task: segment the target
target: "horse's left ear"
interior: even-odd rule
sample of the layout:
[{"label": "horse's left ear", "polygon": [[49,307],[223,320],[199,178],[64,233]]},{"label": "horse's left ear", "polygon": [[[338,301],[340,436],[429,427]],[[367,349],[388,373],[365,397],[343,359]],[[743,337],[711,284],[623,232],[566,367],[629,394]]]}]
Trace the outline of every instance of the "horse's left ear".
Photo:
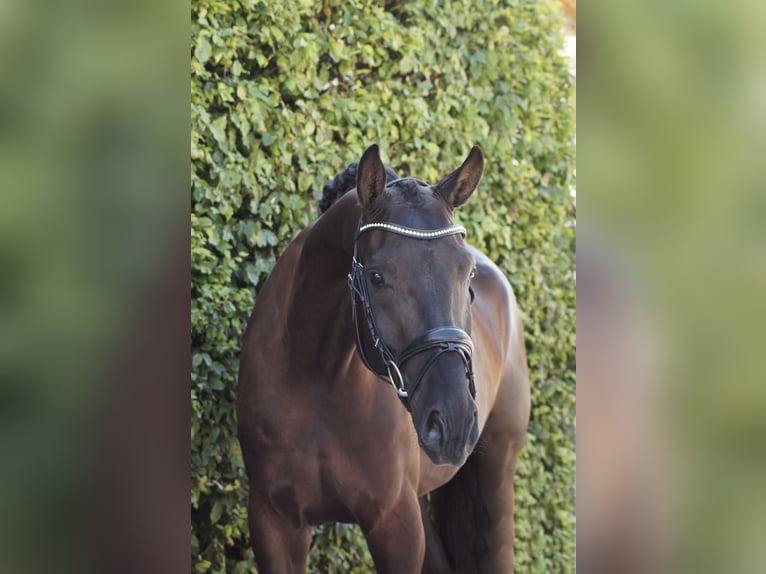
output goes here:
[{"label": "horse's left ear", "polygon": [[460,167],[445,178],[436,186],[436,190],[453,208],[464,204],[477,187],[482,176],[484,165],[484,158],[479,146],[474,146],[466,159]]},{"label": "horse's left ear", "polygon": [[373,144],[365,151],[360,160],[357,169],[357,175],[356,188],[360,201],[363,206],[367,206],[371,204],[383,193],[387,180],[387,176],[384,165],[380,158],[379,148],[377,144]]}]

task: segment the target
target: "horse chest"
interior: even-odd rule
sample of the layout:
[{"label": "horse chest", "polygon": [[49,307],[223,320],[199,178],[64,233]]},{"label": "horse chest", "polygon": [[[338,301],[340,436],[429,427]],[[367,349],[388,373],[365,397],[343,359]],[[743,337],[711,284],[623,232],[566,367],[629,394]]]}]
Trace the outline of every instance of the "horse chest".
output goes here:
[{"label": "horse chest", "polygon": [[[421,456],[414,430],[407,419],[383,420],[373,413],[332,412],[297,402],[292,405],[289,416],[272,418],[269,428],[281,430],[270,434],[270,441],[263,443],[258,456],[263,488],[268,491],[272,504],[290,519],[314,524],[334,520],[346,521],[352,518],[358,507],[385,506],[395,499],[407,484],[417,490]],[[304,421],[299,425],[287,423],[297,420]]]}]

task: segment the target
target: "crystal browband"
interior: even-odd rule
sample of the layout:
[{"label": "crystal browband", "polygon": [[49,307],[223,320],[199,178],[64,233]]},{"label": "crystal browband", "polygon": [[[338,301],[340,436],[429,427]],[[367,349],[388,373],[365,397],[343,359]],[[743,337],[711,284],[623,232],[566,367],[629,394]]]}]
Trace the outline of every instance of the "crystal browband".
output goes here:
[{"label": "crystal browband", "polygon": [[374,222],[360,226],[357,233],[357,237],[367,230],[374,229],[381,229],[409,237],[421,239],[431,239],[444,237],[450,235],[459,234],[466,238],[466,230],[463,226],[455,225],[433,230],[422,230],[410,228],[391,223],[383,222]]}]

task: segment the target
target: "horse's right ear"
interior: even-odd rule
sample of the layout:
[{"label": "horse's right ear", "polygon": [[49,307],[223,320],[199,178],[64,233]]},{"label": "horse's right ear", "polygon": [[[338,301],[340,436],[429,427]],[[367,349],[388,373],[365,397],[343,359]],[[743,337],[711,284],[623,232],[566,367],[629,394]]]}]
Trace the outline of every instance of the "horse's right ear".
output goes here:
[{"label": "horse's right ear", "polygon": [[373,144],[363,154],[358,164],[356,186],[358,196],[362,205],[365,206],[369,205],[373,202],[383,193],[386,183],[386,174],[384,166],[380,158],[379,149],[378,144]]},{"label": "horse's right ear", "polygon": [[451,207],[455,208],[465,203],[477,187],[482,176],[484,165],[484,158],[480,148],[475,145],[471,150],[467,158],[460,167],[449,175],[436,186],[437,191]]}]

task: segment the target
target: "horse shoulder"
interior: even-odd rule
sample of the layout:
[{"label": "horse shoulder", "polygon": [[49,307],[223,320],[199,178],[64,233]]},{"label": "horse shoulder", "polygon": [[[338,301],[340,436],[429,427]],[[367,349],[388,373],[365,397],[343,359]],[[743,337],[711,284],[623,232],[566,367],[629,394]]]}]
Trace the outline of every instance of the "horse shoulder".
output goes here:
[{"label": "horse shoulder", "polygon": [[522,316],[512,286],[501,270],[485,255],[477,250],[473,249],[477,264],[477,284],[476,303],[482,339],[491,350],[492,370],[497,373],[498,385],[487,424],[482,434],[485,443],[494,435],[512,442],[520,448],[524,441],[530,412],[530,393]]},{"label": "horse shoulder", "polygon": [[504,361],[516,332],[514,326],[518,313],[512,288],[502,272],[487,256],[473,247],[469,247],[476,261],[476,275],[472,282],[475,298],[472,307],[474,338],[477,338],[485,356],[495,364],[493,370],[497,370]]}]

